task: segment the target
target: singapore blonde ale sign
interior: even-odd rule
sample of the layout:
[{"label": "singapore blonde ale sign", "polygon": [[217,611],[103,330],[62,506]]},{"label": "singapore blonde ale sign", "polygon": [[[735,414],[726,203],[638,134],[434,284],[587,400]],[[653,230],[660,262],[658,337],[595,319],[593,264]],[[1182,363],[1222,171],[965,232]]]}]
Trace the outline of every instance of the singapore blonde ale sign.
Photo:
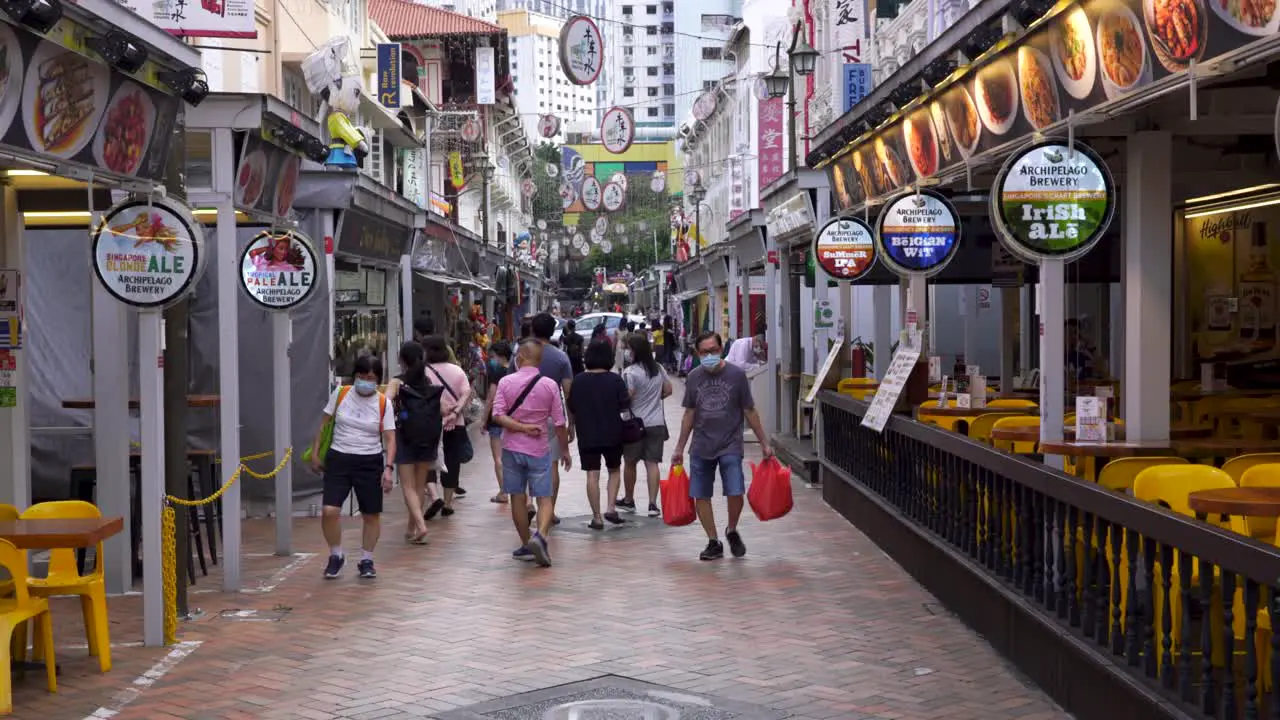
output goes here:
[{"label": "singapore blonde ale sign", "polygon": [[1090,147],[1078,142],[1071,145],[1061,140],[1048,140],[1034,145],[1011,157],[997,177],[992,197],[992,215],[1000,235],[1011,252],[1031,262],[1049,259],[1074,259],[1088,252],[1103,236],[1113,218],[1116,200],[1113,180],[1105,163]]}]

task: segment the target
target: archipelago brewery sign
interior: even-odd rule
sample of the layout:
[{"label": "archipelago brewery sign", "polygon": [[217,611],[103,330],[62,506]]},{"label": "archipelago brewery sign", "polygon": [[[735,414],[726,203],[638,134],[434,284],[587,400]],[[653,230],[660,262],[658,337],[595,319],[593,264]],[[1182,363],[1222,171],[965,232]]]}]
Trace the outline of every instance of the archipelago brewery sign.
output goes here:
[{"label": "archipelago brewery sign", "polygon": [[932,275],[941,271],[954,256],[959,247],[960,228],[957,210],[945,197],[933,191],[906,192],[889,201],[881,212],[877,223],[880,259],[898,275]]},{"label": "archipelago brewery sign", "polygon": [[831,279],[851,281],[860,279],[870,271],[876,262],[876,245],[872,228],[861,220],[853,217],[840,217],[828,221],[815,236],[813,254],[817,264]]},{"label": "archipelago brewery sign", "polygon": [[1048,140],[1036,144],[1011,157],[998,174],[992,196],[992,216],[1000,235],[1011,252],[1026,260],[1034,262],[1049,259],[1069,260],[1086,254],[1102,237],[1113,218],[1115,207],[1115,184],[1105,163],[1091,148],[1078,142],[1071,145],[1062,140]]},{"label": "archipelago brewery sign", "polygon": [[203,234],[184,204],[167,199],[128,200],[113,207],[105,213],[92,238],[95,274],[108,292],[118,300],[134,307],[146,309],[162,308],[182,298],[193,289],[203,263]]},{"label": "archipelago brewery sign", "polygon": [[241,259],[241,285],[252,300],[265,308],[275,310],[288,310],[307,300],[316,288],[317,276],[316,270],[317,262],[313,246],[304,234],[290,230],[266,230],[255,236],[245,249]]}]

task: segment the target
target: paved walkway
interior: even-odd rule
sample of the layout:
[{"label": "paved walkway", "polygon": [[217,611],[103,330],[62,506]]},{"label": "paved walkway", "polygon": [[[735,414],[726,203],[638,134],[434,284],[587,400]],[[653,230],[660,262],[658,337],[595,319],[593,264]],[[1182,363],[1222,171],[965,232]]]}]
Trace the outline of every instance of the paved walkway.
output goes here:
[{"label": "paved walkway", "polygon": [[[543,570],[509,558],[515,540],[505,508],[486,501],[493,488],[490,457],[481,451],[463,475],[469,494],[452,518],[433,520],[430,546],[406,546],[399,541],[404,519],[397,488],[378,557],[379,579],[357,581],[352,562],[341,580],[322,581],[323,555],[271,558],[270,521],[250,521],[245,525],[246,586],[264,591],[228,596],[214,591],[217,575],[202,579],[191,599],[206,615],[183,626],[178,648],[138,648],[140,597],[112,598],[115,670],[104,676],[85,654],[76,605],[59,599],[55,608],[63,670],[59,695],[47,695],[37,673],[15,683],[16,718],[275,719],[540,718],[552,700],[525,711],[498,709],[504,697],[607,676],[601,683],[630,688],[602,691],[612,697],[664,697],[687,710],[683,716],[716,720],[772,718],[864,720],[1033,720],[1068,717],[1041,693],[1017,676],[990,647],[949,614],[864,536],[823,504],[818,493],[797,486],[797,508],[786,518],[763,525],[750,516],[741,525],[749,556],[707,563],[696,558],[705,541],[697,525],[677,529],[645,522],[600,534],[585,530],[585,474],[576,468],[564,479],[560,510],[566,521],[552,539],[555,567]],[[294,521],[298,550],[324,553],[316,519]],[[351,521],[345,536],[350,551],[358,546],[358,522]],[[641,718],[634,707],[594,718]],[[698,697],[732,700],[713,712]],[[645,694],[640,682],[669,688],[665,695]],[[601,696],[599,682],[573,698]],[[679,410],[673,401],[667,415],[675,428]],[[457,709],[488,702],[467,716]]]}]

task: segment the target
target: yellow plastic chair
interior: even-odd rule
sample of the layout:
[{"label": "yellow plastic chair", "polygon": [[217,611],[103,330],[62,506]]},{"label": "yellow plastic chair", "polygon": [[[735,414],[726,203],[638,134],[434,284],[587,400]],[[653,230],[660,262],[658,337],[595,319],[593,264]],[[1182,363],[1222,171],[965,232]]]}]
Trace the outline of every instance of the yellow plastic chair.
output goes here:
[{"label": "yellow plastic chair", "polygon": [[56,669],[52,622],[47,599],[33,596],[28,592],[27,555],[8,541],[0,538],[0,564],[14,580],[15,598],[0,599],[0,641],[0,676],[0,714],[7,715],[13,712],[12,691],[12,661],[25,659],[25,628],[28,620],[35,624],[35,656],[45,662],[47,688],[50,693],[57,693]]},{"label": "yellow plastic chair", "polygon": [[[105,673],[111,670],[111,657],[108,612],[104,582],[103,545],[100,541],[96,547],[94,568],[88,575],[80,575],[75,549],[61,548],[50,550],[48,572],[46,578],[29,578],[28,584],[32,594],[45,598],[57,595],[78,595],[80,599],[90,655],[98,657],[101,671]],[[42,503],[32,506],[21,514],[21,519],[70,519],[101,518],[101,511],[89,502],[69,500]]]},{"label": "yellow plastic chair", "polygon": [[[0,521],[14,521],[19,519],[20,513],[17,507],[9,504],[0,503]],[[4,577],[0,579],[0,599],[14,596],[14,588],[15,584],[11,578]]]},{"label": "yellow plastic chair", "polygon": [[1280,453],[1251,453],[1237,456],[1229,459],[1222,465],[1222,470],[1230,475],[1239,486],[1243,477],[1249,469],[1259,465],[1280,463]]},{"label": "yellow plastic chair", "polygon": [[841,394],[846,394],[856,399],[865,401],[873,395],[878,385],[878,381],[873,378],[847,378],[839,381],[837,388],[837,392]]},{"label": "yellow plastic chair", "polygon": [[[1040,418],[1033,416],[1007,416],[996,420],[992,427],[992,430],[1004,428],[1022,428],[1031,427],[1040,428]],[[1037,452],[1038,441],[1033,442],[1000,440],[993,437],[991,442],[997,449],[1016,454],[1033,454]]]},{"label": "yellow plastic chair", "polygon": [[[1245,471],[1238,481],[1240,487],[1280,487],[1280,464],[1257,464]],[[1273,517],[1243,517],[1244,532],[1254,538],[1270,543],[1274,542],[1277,535],[1277,519]],[[1275,462],[1280,463],[1280,459]]]},{"label": "yellow plastic chair", "polygon": [[1266,437],[1266,426],[1241,413],[1247,413],[1275,408],[1280,405],[1275,398],[1221,398],[1215,403],[1209,405],[1209,411],[1212,415],[1210,420],[1215,428],[1215,437],[1236,438],[1250,440],[1260,440]]},{"label": "yellow plastic chair", "polygon": [[1186,459],[1177,457],[1125,457],[1113,460],[1104,466],[1098,478],[1098,484],[1106,489],[1118,492],[1127,492],[1132,490],[1135,479],[1143,470],[1160,465],[1185,465],[1189,463]]},{"label": "yellow plastic chair", "polygon": [[1026,399],[1004,398],[998,398],[987,402],[985,407],[1005,409],[1033,409],[1038,407],[1037,403],[1031,400]]},{"label": "yellow plastic chair", "polygon": [[972,439],[989,445],[992,444],[991,432],[996,422],[1004,418],[1010,417],[1009,415],[998,413],[988,413],[974,417],[970,422],[968,430],[968,436]]}]

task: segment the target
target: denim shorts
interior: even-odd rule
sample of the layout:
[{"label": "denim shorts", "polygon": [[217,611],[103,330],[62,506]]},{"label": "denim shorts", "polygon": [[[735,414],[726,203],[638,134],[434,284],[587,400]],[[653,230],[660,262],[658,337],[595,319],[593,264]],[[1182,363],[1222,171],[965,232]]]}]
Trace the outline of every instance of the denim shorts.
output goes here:
[{"label": "denim shorts", "polygon": [[527,495],[537,498],[553,496],[553,489],[551,469],[553,463],[550,453],[543,456],[533,456],[504,449],[502,455],[503,482],[502,487],[504,493],[515,495]]},{"label": "denim shorts", "polygon": [[502,438],[503,430],[502,426],[495,424],[489,424],[485,429],[490,438]]},{"label": "denim shorts", "polygon": [[694,456],[689,457],[690,496],[699,499],[709,499],[714,495],[715,476],[718,467],[723,489],[723,495],[727,497],[737,497],[745,494],[745,477],[743,471],[743,457],[739,455],[727,455],[717,458],[702,458]]}]

